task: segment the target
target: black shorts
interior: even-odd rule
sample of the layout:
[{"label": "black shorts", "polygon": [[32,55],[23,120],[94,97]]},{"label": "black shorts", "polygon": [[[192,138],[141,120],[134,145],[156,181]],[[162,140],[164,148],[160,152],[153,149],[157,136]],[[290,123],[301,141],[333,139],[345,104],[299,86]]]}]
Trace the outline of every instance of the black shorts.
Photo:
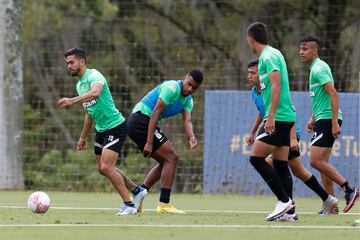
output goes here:
[{"label": "black shorts", "polygon": [[[333,145],[335,140],[332,134],[332,119],[321,119],[317,121],[316,121],[314,126],[311,141],[311,146],[325,147],[332,148]],[[341,120],[338,120],[339,125],[341,126],[342,122]]]},{"label": "black shorts", "polygon": [[[292,151],[290,147],[289,151],[288,160],[291,160],[296,158],[300,156],[300,152],[298,151]],[[300,140],[298,137],[297,139],[298,143]]]},{"label": "black shorts", "polygon": [[109,149],[114,151],[120,154],[122,147],[127,135],[127,126],[126,122],[123,122],[123,123],[114,128],[101,132],[96,131],[95,148],[95,154],[97,155],[101,155],[103,149]]},{"label": "black shorts", "polygon": [[[128,120],[128,134],[131,140],[136,143],[139,149],[143,152],[144,148],[145,145],[147,141],[147,137],[148,127],[150,119],[147,115],[145,115],[140,112],[132,113]],[[152,153],[153,153],[163,145],[168,139],[164,133],[163,133],[159,127],[156,127],[155,132],[154,130],[153,147]]]},{"label": "black shorts", "polygon": [[265,125],[264,123],[261,129],[260,128],[257,138],[256,136],[256,140],[258,140],[268,144],[278,146],[276,147],[286,146],[290,146],[290,133],[291,129],[294,124],[294,122],[275,121],[275,133],[270,135],[265,132]]}]

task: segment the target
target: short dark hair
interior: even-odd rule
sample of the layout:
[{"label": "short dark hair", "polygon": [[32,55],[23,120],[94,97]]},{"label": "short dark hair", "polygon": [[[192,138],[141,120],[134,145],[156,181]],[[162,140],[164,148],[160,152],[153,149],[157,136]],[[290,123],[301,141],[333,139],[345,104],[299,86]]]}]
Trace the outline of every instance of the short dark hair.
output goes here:
[{"label": "short dark hair", "polygon": [[320,40],[316,37],[313,35],[309,35],[307,36],[306,36],[300,39],[300,43],[299,41],[300,44],[310,42],[316,42],[317,46],[318,49],[320,46]]},{"label": "short dark hair", "polygon": [[253,39],[259,43],[264,44],[268,44],[268,33],[267,28],[265,24],[261,22],[255,22],[251,24],[250,25],[247,30],[248,36],[252,37]]},{"label": "short dark hair", "polygon": [[188,74],[193,78],[193,81],[194,79],[197,83],[201,84],[203,80],[203,74],[200,70],[196,69],[191,70]]},{"label": "short dark hair", "polygon": [[255,59],[250,62],[248,64],[247,68],[250,68],[258,65],[259,61],[258,59]]},{"label": "short dark hair", "polygon": [[72,55],[75,55],[77,58],[84,59],[86,63],[86,55],[85,51],[81,48],[79,48],[75,47],[77,48],[72,48],[66,51],[64,55],[65,58]]}]

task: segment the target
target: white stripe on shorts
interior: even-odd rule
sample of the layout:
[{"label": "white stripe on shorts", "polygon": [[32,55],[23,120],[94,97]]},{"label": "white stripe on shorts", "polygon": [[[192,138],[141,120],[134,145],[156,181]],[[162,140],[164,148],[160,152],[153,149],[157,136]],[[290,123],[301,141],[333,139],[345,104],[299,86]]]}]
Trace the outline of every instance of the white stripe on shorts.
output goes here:
[{"label": "white stripe on shorts", "polygon": [[323,137],[323,133],[320,134],[320,135],[313,139],[314,140],[310,143],[311,147],[312,145]]},{"label": "white stripe on shorts", "polygon": [[95,146],[101,148],[103,148],[103,145],[99,144],[100,143],[95,142]]},{"label": "white stripe on shorts", "polygon": [[269,135],[265,132],[257,136],[255,140],[258,140],[264,137],[268,136]]},{"label": "white stripe on shorts", "polygon": [[103,148],[105,148],[105,149],[117,143],[118,141],[119,143],[119,139],[120,138],[116,139],[109,143],[104,146]]}]

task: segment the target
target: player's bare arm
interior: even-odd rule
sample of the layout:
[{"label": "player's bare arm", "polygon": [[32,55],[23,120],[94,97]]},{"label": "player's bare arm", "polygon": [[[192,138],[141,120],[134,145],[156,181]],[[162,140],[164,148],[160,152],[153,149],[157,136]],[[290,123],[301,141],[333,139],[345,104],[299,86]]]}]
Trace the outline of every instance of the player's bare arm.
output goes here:
[{"label": "player's bare arm", "polygon": [[58,105],[60,108],[64,108],[64,107],[73,105],[73,104],[86,102],[91,101],[100,96],[104,85],[100,83],[93,83],[91,86],[91,90],[85,94],[83,95],[71,98],[67,98],[65,97],[58,100]]},{"label": "player's bare arm", "polygon": [[191,150],[192,149],[196,147],[198,142],[193,132],[193,125],[191,121],[191,112],[187,110],[183,110],[185,111],[182,111],[182,119],[184,130],[189,140],[189,145]]},{"label": "player's bare arm", "polygon": [[258,113],[257,117],[250,131],[248,138],[246,140],[248,145],[251,146],[253,145],[255,137],[255,135],[259,127],[263,120],[263,118],[262,118],[260,113]]},{"label": "player's bare arm", "polygon": [[328,82],[323,85],[324,90],[328,93],[330,97],[330,101],[332,110],[332,133],[335,139],[339,137],[338,136],[341,132],[341,128],[338,123],[338,116],[339,104],[338,95],[336,90],[334,86],[331,82]]},{"label": "player's bare arm", "polygon": [[154,133],[158,119],[159,119],[160,115],[165,109],[168,106],[160,99],[159,98],[154,108],[149,122],[147,136],[147,141],[144,147],[143,154],[144,156],[149,158],[152,152],[153,146],[153,141]]},{"label": "player's bare arm", "polygon": [[269,74],[269,77],[271,85],[271,101],[270,108],[267,121],[266,120],[265,127],[265,131],[267,134],[271,134],[275,133],[276,129],[275,128],[275,113],[279,103],[280,97],[281,88],[280,77],[280,72],[278,71],[274,71]]},{"label": "player's bare arm", "polygon": [[308,121],[306,130],[310,133],[313,131],[313,126],[314,128],[315,121],[313,113],[312,114],[309,119]]},{"label": "player's bare arm", "polygon": [[86,147],[88,135],[93,124],[93,121],[88,113],[86,111],[84,118],[83,128],[76,146],[77,148],[77,150],[84,150]]},{"label": "player's bare arm", "polygon": [[294,123],[291,129],[290,136],[290,149],[293,151],[299,151],[299,143],[297,139],[296,132],[296,123]]}]

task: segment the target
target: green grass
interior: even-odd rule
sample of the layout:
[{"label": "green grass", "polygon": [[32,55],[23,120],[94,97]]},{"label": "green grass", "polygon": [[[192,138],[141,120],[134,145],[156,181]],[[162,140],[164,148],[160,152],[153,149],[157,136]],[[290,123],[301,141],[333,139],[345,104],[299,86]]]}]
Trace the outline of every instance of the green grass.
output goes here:
[{"label": "green grass", "polygon": [[[354,220],[360,218],[359,202],[349,214],[342,214],[334,216],[319,216],[315,214],[307,214],[317,212],[321,206],[321,201],[316,198],[299,198],[295,199],[300,220],[296,223],[266,222],[264,219],[268,213],[272,211],[276,201],[271,197],[254,197],[235,195],[200,195],[172,194],[172,203],[179,209],[188,210],[186,215],[170,215],[158,214],[154,211],[158,200],[158,194],[149,194],[144,203],[145,211],[142,215],[121,217],[114,215],[121,204],[119,197],[115,194],[95,193],[49,192],[52,208],[45,214],[33,214],[26,208],[11,208],[3,206],[13,206],[26,207],[29,192],[0,191],[0,239],[52,239],[74,239],[78,240],[87,239],[135,239],[139,240],[146,239],[204,239],[208,240],[215,239],[292,239],[314,239],[318,240],[341,239],[360,239],[360,227],[354,225]],[[70,208],[95,208],[93,209],[68,209]],[[344,207],[344,201],[340,201],[340,207]],[[198,212],[190,210],[203,210]]]}]

